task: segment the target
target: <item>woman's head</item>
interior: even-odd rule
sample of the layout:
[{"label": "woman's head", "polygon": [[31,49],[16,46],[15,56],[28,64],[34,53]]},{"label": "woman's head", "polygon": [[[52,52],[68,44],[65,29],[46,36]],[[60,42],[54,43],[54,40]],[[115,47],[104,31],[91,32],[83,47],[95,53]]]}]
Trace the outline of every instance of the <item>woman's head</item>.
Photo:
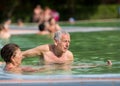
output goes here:
[{"label": "woman's head", "polygon": [[[17,44],[9,43],[10,44],[6,44],[1,50],[1,56],[3,60],[7,63],[11,63],[13,58],[17,58],[19,56],[21,58],[22,56],[21,51],[18,45]],[[20,58],[20,63],[21,61],[21,60]],[[19,54],[20,55],[18,55],[18,54]],[[17,55],[17,56],[16,57],[16,55]]]}]

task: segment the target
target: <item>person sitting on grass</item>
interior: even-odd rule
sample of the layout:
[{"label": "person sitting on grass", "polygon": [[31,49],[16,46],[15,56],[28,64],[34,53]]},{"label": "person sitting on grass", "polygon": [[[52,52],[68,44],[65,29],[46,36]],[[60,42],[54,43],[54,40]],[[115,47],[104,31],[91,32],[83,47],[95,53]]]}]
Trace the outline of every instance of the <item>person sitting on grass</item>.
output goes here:
[{"label": "person sitting on grass", "polygon": [[7,44],[1,49],[1,56],[4,61],[5,61],[5,65],[4,70],[12,73],[16,73],[29,72],[34,72],[40,70],[38,69],[34,69],[30,67],[20,67],[20,66],[22,59],[22,53],[20,48],[17,44],[11,43]]}]

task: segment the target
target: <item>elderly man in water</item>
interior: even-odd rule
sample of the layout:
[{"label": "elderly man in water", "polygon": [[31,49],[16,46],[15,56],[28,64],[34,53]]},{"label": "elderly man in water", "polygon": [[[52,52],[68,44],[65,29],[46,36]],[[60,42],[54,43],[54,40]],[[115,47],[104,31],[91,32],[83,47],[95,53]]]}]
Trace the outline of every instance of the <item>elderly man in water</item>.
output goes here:
[{"label": "elderly man in water", "polygon": [[64,63],[70,63],[74,60],[72,52],[67,49],[69,49],[70,41],[70,34],[68,32],[64,31],[60,31],[62,30],[55,32],[54,37],[54,44],[49,44],[41,45],[36,47],[22,52],[22,53],[24,57],[39,56],[44,60],[45,64],[50,64],[59,63],[57,64]]}]

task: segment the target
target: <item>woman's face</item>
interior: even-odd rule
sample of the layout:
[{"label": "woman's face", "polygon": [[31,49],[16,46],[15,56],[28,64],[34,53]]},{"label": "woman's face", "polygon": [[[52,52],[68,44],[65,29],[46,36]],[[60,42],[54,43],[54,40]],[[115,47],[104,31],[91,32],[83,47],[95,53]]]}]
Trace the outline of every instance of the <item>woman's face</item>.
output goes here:
[{"label": "woman's face", "polygon": [[22,53],[20,49],[17,49],[14,54],[13,56],[14,60],[14,62],[16,65],[20,65],[22,60]]}]

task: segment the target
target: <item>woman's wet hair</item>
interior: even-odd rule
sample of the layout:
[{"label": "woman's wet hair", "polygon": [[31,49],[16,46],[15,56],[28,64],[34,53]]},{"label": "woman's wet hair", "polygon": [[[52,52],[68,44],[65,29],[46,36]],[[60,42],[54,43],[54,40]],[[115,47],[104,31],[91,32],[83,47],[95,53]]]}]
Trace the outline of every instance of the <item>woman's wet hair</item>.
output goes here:
[{"label": "woman's wet hair", "polygon": [[6,44],[1,50],[0,53],[2,58],[6,63],[10,63],[11,62],[11,58],[17,49],[19,49],[19,46],[18,45],[13,43],[8,43],[10,44]]}]

